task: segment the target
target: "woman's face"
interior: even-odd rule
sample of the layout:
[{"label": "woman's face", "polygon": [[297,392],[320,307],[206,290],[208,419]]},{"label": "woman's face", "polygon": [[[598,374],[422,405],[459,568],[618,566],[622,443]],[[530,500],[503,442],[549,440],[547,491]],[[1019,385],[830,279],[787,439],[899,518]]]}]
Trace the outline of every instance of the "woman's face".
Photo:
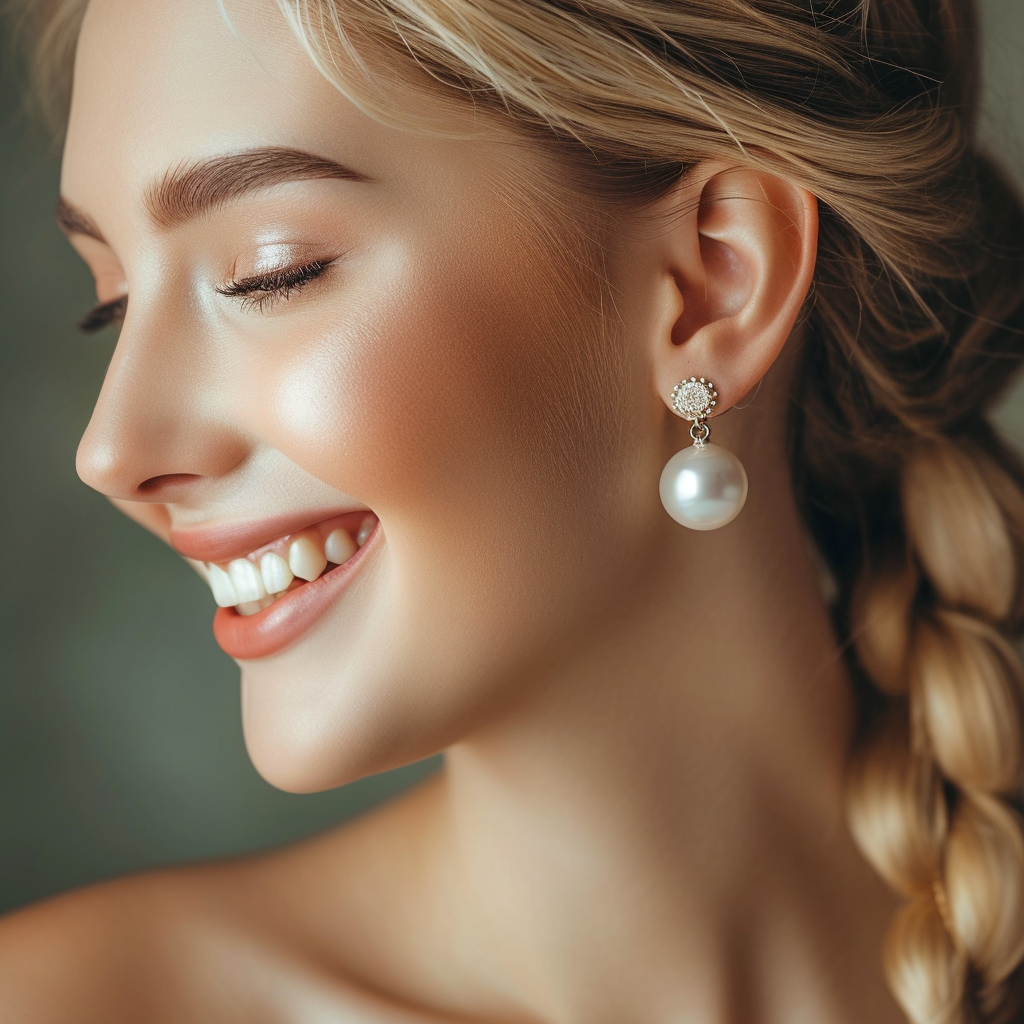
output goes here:
[{"label": "woman's face", "polygon": [[140,5],[129,0],[91,0],[81,36],[62,183],[65,228],[96,277],[99,303],[130,295],[121,334],[78,456],[80,476],[186,555],[224,568],[237,584],[268,550],[286,560],[299,538],[313,575],[326,539],[338,526],[354,537],[363,523],[376,529],[350,562],[346,537],[333,535],[340,565],[310,584],[296,579],[273,604],[250,616],[225,607],[217,613],[217,637],[242,668],[244,730],[255,765],[271,782],[295,791],[327,787],[436,752],[542,684],[546,669],[606,619],[610,624],[665,519],[657,502],[661,410],[641,347],[630,342],[629,324],[609,328],[594,275],[573,270],[557,239],[572,241],[522,184],[545,182],[545,156],[457,108],[410,87],[397,101],[449,129],[446,137],[384,126],[341,96],[313,67],[270,0],[229,5],[233,30],[212,0]]}]

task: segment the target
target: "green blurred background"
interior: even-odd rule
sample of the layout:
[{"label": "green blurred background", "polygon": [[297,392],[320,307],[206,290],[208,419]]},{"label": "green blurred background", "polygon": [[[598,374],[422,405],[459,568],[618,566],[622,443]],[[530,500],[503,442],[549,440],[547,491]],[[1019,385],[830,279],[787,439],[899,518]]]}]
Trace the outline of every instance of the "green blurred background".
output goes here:
[{"label": "green blurred background", "polygon": [[[0,562],[0,912],[54,892],[124,872],[171,862],[252,850],[288,841],[358,813],[433,770],[436,759],[323,794],[299,796],[280,793],[261,780],[248,761],[241,734],[236,666],[215,646],[210,629],[213,603],[206,587],[174,554],[76,479],[74,455],[115,342],[113,331],[87,339],[72,326],[94,300],[89,274],[53,225],[59,166],[42,133],[19,115],[19,90],[7,38],[0,38],[0,268],[2,372],[0,376],[0,503],[4,551]],[[983,137],[1024,186],[1024,0],[982,0],[986,79]],[[1024,447],[1024,380],[998,413],[1005,430]]]}]

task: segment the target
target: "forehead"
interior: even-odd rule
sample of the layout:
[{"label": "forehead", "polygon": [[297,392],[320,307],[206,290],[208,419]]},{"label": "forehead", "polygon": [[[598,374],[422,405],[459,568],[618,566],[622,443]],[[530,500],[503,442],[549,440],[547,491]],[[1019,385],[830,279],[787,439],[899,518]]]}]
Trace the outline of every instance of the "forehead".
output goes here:
[{"label": "forehead", "polygon": [[[246,4],[231,12],[234,30],[216,0],[90,0],[78,43],[72,104],[64,162],[74,172],[78,156],[91,157],[101,146],[109,158],[103,162],[137,170],[149,163],[158,166],[188,150],[204,150],[228,141],[231,135],[247,139],[267,127],[270,113],[299,115],[310,100],[325,99],[329,86],[301,59],[281,17],[271,18],[273,3]],[[258,8],[263,8],[264,18],[256,17]]]},{"label": "forehead", "polygon": [[[344,97],[315,67],[272,0],[90,0],[79,39],[72,102],[62,170],[62,192],[102,221],[169,169],[186,162],[262,146],[293,147],[355,166],[371,177],[386,179],[396,168],[452,170],[490,162],[507,166],[508,152],[499,159],[495,149],[501,138],[493,123],[485,124],[468,104],[446,102],[410,85],[394,98],[404,113],[422,117],[441,133],[416,133],[378,121]],[[470,166],[457,158],[460,148],[474,151]]]}]

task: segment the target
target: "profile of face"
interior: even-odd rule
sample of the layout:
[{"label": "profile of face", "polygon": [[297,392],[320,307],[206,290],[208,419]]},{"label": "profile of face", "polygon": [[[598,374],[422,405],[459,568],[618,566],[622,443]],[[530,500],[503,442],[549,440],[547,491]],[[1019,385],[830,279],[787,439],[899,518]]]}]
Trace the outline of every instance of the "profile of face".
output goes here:
[{"label": "profile of face", "polygon": [[411,88],[400,100],[433,126],[428,132],[380,123],[340,94],[316,69],[271,1],[233,5],[227,20],[212,0],[154,4],[91,0],[81,34],[62,175],[65,228],[95,277],[100,309],[129,295],[120,336],[77,458],[80,476],[186,556],[221,566],[272,551],[285,557],[297,534],[321,548],[334,527],[375,526],[361,548],[312,583],[297,578],[269,607],[249,616],[222,607],[216,634],[241,667],[245,734],[254,764],[269,781],[289,790],[315,790],[430,755],[523,697],[563,647],[614,614],[669,523],[653,485],[664,459],[664,406],[652,384],[647,356],[620,322],[610,331],[591,272],[572,273],[542,200],[522,184],[556,179],[541,152],[460,106]]},{"label": "profile of face", "polygon": [[[61,223],[97,281],[96,324],[123,315],[120,336],[77,458],[80,477],[210,575],[219,604],[214,634],[241,667],[244,732],[253,764],[274,785],[298,792],[330,787],[438,752],[541,691],[548,675],[666,586],[666,566],[692,543],[661,509],[656,482],[667,457],[689,443],[687,423],[669,414],[665,398],[680,378],[708,371],[708,344],[733,353],[714,381],[735,402],[757,383],[787,337],[809,284],[814,254],[814,199],[788,186],[769,198],[770,183],[730,181],[730,190],[751,189],[761,232],[713,211],[681,242],[655,217],[592,210],[565,197],[563,158],[470,104],[416,80],[385,97],[400,119],[373,117],[322,76],[272,0],[182,0],[172,5],[91,0],[81,29],[62,173]],[[698,344],[690,328],[716,304],[754,354],[720,332]],[[703,269],[684,302],[671,267],[674,244]],[[758,323],[773,341],[748,346]]]}]

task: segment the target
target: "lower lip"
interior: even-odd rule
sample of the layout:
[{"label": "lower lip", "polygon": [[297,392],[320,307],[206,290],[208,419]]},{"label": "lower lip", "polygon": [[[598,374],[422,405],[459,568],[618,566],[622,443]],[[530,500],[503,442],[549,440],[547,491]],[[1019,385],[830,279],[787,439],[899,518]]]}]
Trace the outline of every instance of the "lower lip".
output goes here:
[{"label": "lower lip", "polygon": [[213,618],[213,631],[217,643],[226,654],[238,660],[253,660],[275,654],[294,642],[316,622],[340,596],[358,569],[366,552],[374,543],[379,530],[379,525],[358,551],[345,562],[314,580],[292,590],[261,611],[251,616],[242,616],[233,607],[219,608]]}]

